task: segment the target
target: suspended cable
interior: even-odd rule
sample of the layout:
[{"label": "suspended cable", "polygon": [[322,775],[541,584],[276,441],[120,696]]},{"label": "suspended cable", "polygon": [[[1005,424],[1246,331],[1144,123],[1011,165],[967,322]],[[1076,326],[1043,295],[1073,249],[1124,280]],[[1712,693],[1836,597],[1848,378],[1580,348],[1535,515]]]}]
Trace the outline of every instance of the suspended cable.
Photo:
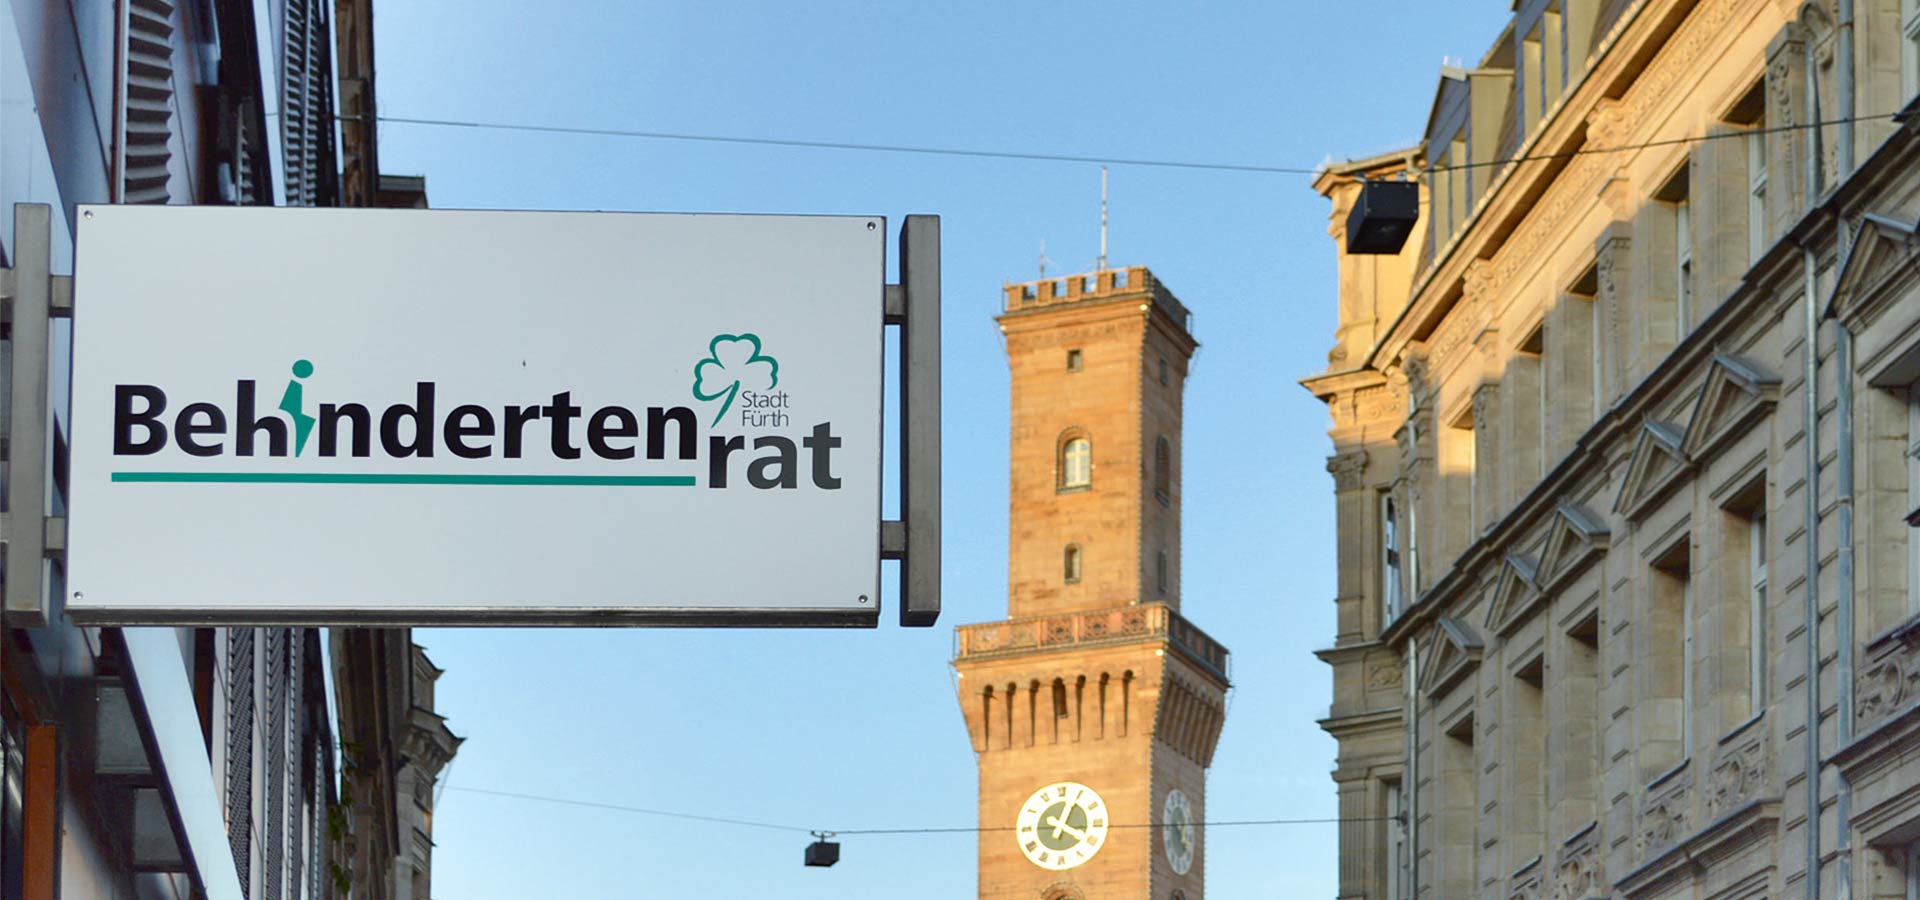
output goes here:
[{"label": "suspended cable", "polygon": [[[1012,151],[914,145],[901,145],[706,134],[397,116],[377,116],[380,123],[433,127],[767,146],[1051,162],[1063,162],[1269,174],[1318,175],[1325,171],[1325,166],[1306,167]],[[1892,120],[1894,113],[1842,117],[1811,122],[1655,140],[1632,144],[1587,148],[1429,167],[1422,170],[1431,173],[1503,166],[1511,163],[1565,159],[1579,156],[1621,152],[1823,127],[1869,121]],[[338,116],[339,121],[364,123],[361,117]]]},{"label": "suspended cable", "polygon": [[446,790],[565,805],[592,808],[663,817],[804,833],[810,833],[811,829],[795,826],[741,819],[703,815],[615,804],[461,786],[449,786]]},{"label": "suspended cable", "polygon": [[[827,830],[737,818],[704,815],[610,803],[572,799],[534,794],[449,785],[445,790],[637,814],[810,834],[859,835],[951,834],[1016,831],[1016,826],[926,827]],[[1335,824],[1349,822],[1387,821],[1393,817],[1359,817],[1349,818],[1326,817],[1322,818],[1286,818],[1200,822],[1187,823],[1196,827],[1224,827]],[[1164,827],[1165,822],[1109,823],[1108,829]]]},{"label": "suspended cable", "polygon": [[[601,128],[538,125],[422,118],[378,116],[380,123],[509,131],[755,145],[1036,161],[1067,162],[1280,174],[1316,174],[1318,169],[1237,164],[973,149],[714,135]],[[351,117],[339,117],[348,121],[359,121]]]}]

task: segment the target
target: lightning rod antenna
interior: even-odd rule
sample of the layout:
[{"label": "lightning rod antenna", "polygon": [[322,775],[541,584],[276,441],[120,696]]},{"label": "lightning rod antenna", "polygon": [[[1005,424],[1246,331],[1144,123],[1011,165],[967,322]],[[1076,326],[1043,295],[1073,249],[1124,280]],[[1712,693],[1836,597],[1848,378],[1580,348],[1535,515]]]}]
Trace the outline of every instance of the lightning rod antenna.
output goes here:
[{"label": "lightning rod antenna", "polygon": [[1101,166],[1100,249],[1096,272],[1103,272],[1107,270],[1108,242],[1107,238],[1108,222],[1108,171],[1106,166]]},{"label": "lightning rod antenna", "polygon": [[1046,243],[1044,237],[1040,241],[1040,252],[1038,260],[1040,277],[1043,281],[1046,277],[1047,266],[1050,261],[1046,253]]}]

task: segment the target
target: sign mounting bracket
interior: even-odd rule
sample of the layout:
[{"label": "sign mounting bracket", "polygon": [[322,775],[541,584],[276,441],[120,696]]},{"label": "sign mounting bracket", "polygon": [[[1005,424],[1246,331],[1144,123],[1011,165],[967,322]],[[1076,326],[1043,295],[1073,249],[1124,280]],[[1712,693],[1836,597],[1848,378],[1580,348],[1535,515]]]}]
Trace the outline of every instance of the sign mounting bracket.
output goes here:
[{"label": "sign mounting bracket", "polygon": [[899,234],[899,284],[888,284],[884,292],[884,323],[901,328],[900,348],[901,384],[900,423],[901,519],[881,522],[881,559],[899,561],[899,624],[910,627],[930,627],[937,622],[940,610],[941,535],[940,222],[938,215],[906,215]]}]

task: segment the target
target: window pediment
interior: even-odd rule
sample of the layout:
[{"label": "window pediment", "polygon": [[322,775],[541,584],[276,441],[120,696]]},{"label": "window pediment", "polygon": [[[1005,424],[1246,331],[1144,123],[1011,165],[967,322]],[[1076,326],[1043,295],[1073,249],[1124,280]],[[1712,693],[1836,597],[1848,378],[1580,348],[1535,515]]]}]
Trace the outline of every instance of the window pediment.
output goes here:
[{"label": "window pediment", "polygon": [[1550,593],[1559,590],[1569,580],[1605,552],[1610,542],[1610,530],[1603,519],[1579,504],[1563,504],[1557,508],[1551,520],[1550,531],[1540,564],[1537,581],[1543,591]]},{"label": "window pediment", "polygon": [[1689,473],[1691,466],[1683,450],[1684,434],[1676,425],[1648,418],[1642,425],[1614,509],[1630,518],[1637,518]]},{"label": "window pediment", "polygon": [[1444,693],[1478,668],[1484,645],[1477,633],[1464,623],[1450,617],[1442,616],[1437,619],[1433,646],[1427,655],[1426,664],[1423,669],[1422,690],[1432,698]]},{"label": "window pediment", "polygon": [[1870,319],[1898,293],[1885,290],[1902,276],[1912,277],[1920,251],[1920,223],[1910,223],[1875,213],[1867,213],[1861,218],[1859,235],[1848,252],[1837,279],[1829,312],[1845,320]]},{"label": "window pediment", "polygon": [[1531,557],[1509,554],[1504,561],[1487,618],[1487,627],[1491,632],[1504,636],[1520,625],[1546,595],[1540,589],[1538,582],[1538,566]]},{"label": "window pediment", "polygon": [[1735,355],[1719,354],[1711,360],[1707,376],[1696,400],[1680,450],[1685,458],[1695,460],[1706,458],[1739,435],[1773,408],[1778,396],[1780,377],[1750,360]]}]

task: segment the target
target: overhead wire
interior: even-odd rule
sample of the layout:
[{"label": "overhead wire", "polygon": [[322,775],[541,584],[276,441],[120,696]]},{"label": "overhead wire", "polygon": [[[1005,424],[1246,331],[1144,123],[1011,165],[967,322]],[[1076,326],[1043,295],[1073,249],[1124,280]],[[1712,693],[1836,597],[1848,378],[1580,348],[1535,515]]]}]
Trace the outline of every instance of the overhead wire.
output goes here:
[{"label": "overhead wire", "polygon": [[[889,144],[729,135],[421,117],[376,115],[379,123],[431,127],[730,144],[1028,161],[1059,162],[1266,174],[1318,175],[1328,170],[1325,165],[1307,167],[1133,157],[1015,151],[921,145]],[[1583,147],[1568,151],[1533,154],[1421,168],[1425,172],[1444,172],[1503,166],[1513,163],[1552,160],[1695,143],[1706,141],[1892,119],[1895,113],[1848,116],[1811,122],[1728,131],[1601,147]],[[339,121],[364,124],[364,117],[338,116]]]},{"label": "overhead wire", "polygon": [[[1015,831],[1017,826],[966,826],[844,829],[825,829],[741,818],[706,815],[620,804],[463,786],[448,786],[445,790],[499,797],[652,816],[810,834],[864,835],[952,834]],[[1387,821],[1393,817],[1341,817],[1259,819],[1194,822],[1188,824],[1198,827],[1229,827],[1334,824],[1345,822]],[[1165,822],[1129,823],[1110,823],[1108,829],[1152,828],[1165,827]]]}]

